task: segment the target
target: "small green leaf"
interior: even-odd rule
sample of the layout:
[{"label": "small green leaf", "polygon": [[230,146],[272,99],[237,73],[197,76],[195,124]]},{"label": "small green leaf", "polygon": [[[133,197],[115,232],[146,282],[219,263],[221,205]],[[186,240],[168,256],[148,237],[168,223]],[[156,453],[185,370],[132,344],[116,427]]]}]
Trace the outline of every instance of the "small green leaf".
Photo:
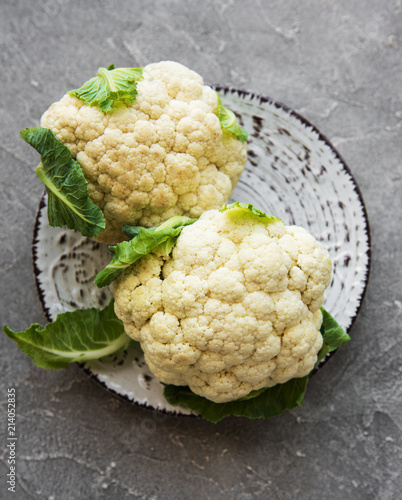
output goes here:
[{"label": "small green leaf", "polygon": [[114,353],[129,346],[131,339],[125,334],[123,323],[115,316],[113,299],[102,311],[96,308],[76,310],[59,314],[54,322],[48,324],[43,328],[37,323],[32,324],[25,332],[15,332],[5,325],[4,332],[9,338],[15,341],[20,349],[31,358],[36,365],[43,368],[52,369],[66,368],[71,362],[81,362],[100,358]]},{"label": "small green leaf", "polygon": [[48,219],[51,226],[63,226],[80,231],[82,235],[95,238],[105,227],[105,221],[102,211],[89,199],[87,184],[79,163],[72,158],[70,150],[65,145],[59,141],[51,130],[41,127],[25,128],[20,133],[22,138],[39,152],[42,160],[36,170],[36,174],[45,185],[48,196]]},{"label": "small green leaf", "polygon": [[218,102],[217,115],[220,122],[222,128],[228,131],[234,135],[237,139],[243,142],[246,142],[248,137],[248,133],[243,129],[240,126],[237,121],[235,114],[230,110],[224,107],[219,95],[217,93],[218,97]]},{"label": "small green leaf", "polygon": [[266,386],[265,388],[264,386],[262,389],[256,390],[251,391],[249,394],[239,399],[239,401],[246,401],[250,399],[254,398],[258,396],[267,390]]},{"label": "small green leaf", "polygon": [[331,315],[324,308],[320,308],[323,316],[323,321],[320,330],[323,337],[324,345],[323,347],[326,346],[327,352],[331,352],[337,349],[344,344],[350,340],[350,336],[345,332]]},{"label": "small green leaf", "polygon": [[[144,226],[133,226],[123,225],[122,228],[122,232],[131,239],[138,235],[138,234],[143,227]],[[159,226],[154,226],[146,229],[148,229],[148,231],[154,231]]]},{"label": "small green leaf", "polygon": [[325,359],[325,358],[329,352],[329,346],[326,344],[324,342],[317,356],[317,361],[315,366],[317,366],[319,362]]},{"label": "small green leaf", "polygon": [[244,203],[236,201],[235,203],[225,205],[220,208],[220,212],[225,212],[229,210],[233,210],[233,214],[242,218],[251,216],[260,218],[263,223],[269,223],[277,221],[282,222],[281,219],[269,214],[267,214],[260,210],[256,208],[250,203]]},{"label": "small green leaf", "polygon": [[142,68],[119,68],[115,69],[113,64],[106,68],[99,68],[97,75],[88,81],[80,88],[69,91],[68,93],[82,100],[87,104],[91,106],[98,106],[104,113],[112,111],[118,103],[129,104],[134,102],[138,93],[137,90],[137,83],[142,77]]},{"label": "small green leaf", "polygon": [[[156,228],[140,228],[134,227],[132,231],[134,238],[129,241],[122,242],[113,247],[109,247],[113,254],[111,261],[103,270],[98,273],[95,279],[95,284],[100,288],[108,285],[114,281],[125,269],[135,263],[142,257],[148,254],[157,248],[161,249],[166,256],[170,254],[183,228],[188,225],[192,224],[198,219],[193,219],[183,216],[174,216]],[[130,232],[126,225],[125,232]]]}]

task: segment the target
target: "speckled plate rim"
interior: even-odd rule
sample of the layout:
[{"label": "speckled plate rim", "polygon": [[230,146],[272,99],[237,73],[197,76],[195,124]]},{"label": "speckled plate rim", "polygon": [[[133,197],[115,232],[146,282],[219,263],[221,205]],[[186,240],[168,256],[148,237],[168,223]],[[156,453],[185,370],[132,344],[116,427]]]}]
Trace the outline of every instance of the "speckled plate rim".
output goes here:
[{"label": "speckled plate rim", "polygon": [[[342,168],[348,175],[353,185],[353,189],[356,194],[362,210],[363,219],[365,223],[365,232],[367,239],[367,265],[363,286],[358,305],[349,325],[347,331],[349,334],[353,327],[359,314],[367,291],[371,269],[371,231],[366,206],[360,188],[349,167],[343,158],[327,137],[313,124],[301,114],[288,106],[267,96],[245,89],[240,89],[232,86],[217,84],[213,84],[211,85],[216,91],[225,94],[237,94],[241,99],[246,97],[251,101],[256,101],[261,105],[268,104],[287,113],[315,132],[320,140],[330,149],[339,162]],[[118,392],[110,388],[93,373],[83,364],[78,363],[78,365],[89,378],[95,382],[112,395],[117,398],[128,403],[154,412],[161,413],[171,416],[190,417],[196,417],[196,414],[185,414],[178,411],[173,411],[161,408],[155,408],[154,406],[132,400],[125,395]],[[42,308],[48,321],[51,321],[49,310],[45,303],[44,293],[39,286],[38,275],[41,273],[36,264],[36,251],[38,240],[38,234],[40,223],[40,211],[45,207],[45,202],[46,190],[44,190],[38,208],[35,219],[32,243],[32,255],[33,269],[35,280],[35,285]],[[326,357],[312,373],[313,376],[337,351],[331,351]]]}]

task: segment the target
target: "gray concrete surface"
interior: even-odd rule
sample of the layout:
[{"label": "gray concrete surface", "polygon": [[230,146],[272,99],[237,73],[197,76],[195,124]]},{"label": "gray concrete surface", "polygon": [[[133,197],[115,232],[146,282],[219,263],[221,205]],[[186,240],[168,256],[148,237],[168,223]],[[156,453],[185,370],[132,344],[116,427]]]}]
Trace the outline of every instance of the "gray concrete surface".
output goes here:
[{"label": "gray concrete surface", "polygon": [[[365,198],[372,230],[372,273],[364,305],[351,334],[353,340],[312,379],[304,406],[271,421],[253,421],[231,418],[215,425],[196,419],[161,416],[119,401],[87,378],[76,365],[60,372],[37,369],[3,334],[1,339],[0,417],[1,421],[0,499],[200,499],[299,499],[388,500],[401,498],[402,361],[401,334],[401,239],[402,7],[398,0],[287,1],[215,0],[199,2],[167,1],[0,0],[0,96],[1,233],[0,246],[1,323],[21,330],[34,321],[45,322],[36,293],[31,264],[31,235],[42,186],[33,173],[38,157],[19,137],[19,129],[36,125],[43,111],[55,100],[93,75],[99,65],[136,66],[168,58],[182,62],[202,74],[207,82],[231,84],[264,93],[299,110],[328,136],[350,166]],[[15,387],[17,398],[16,494],[7,492],[6,389]]]}]

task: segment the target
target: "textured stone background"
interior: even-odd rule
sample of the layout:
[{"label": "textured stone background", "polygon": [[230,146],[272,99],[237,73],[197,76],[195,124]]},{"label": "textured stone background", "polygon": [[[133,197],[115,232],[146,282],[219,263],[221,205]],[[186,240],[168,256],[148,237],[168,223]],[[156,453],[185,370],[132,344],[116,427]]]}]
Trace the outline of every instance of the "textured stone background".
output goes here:
[{"label": "textured stone background", "polygon": [[[352,332],[352,341],[311,380],[304,407],[269,421],[250,421],[232,418],[215,425],[200,420],[162,416],[121,402],[93,383],[75,365],[64,371],[45,371],[37,368],[3,334],[1,341],[0,417],[1,425],[0,498],[37,499],[238,499],[401,499],[402,360],[401,323],[401,238],[402,8],[398,0],[287,1],[211,0],[201,2],[165,1],[0,0],[0,14],[1,237],[0,248],[1,322],[23,330],[33,321],[45,322],[37,297],[31,267],[31,233],[42,187],[34,173],[38,155],[19,138],[19,129],[36,125],[43,111],[54,101],[92,76],[99,65],[136,66],[164,59],[178,60],[202,74],[207,82],[231,84],[266,94],[299,110],[329,137],[350,166],[365,198],[372,230],[372,274],[365,302]],[[6,494],[6,390],[15,386],[18,404],[17,494]]]}]

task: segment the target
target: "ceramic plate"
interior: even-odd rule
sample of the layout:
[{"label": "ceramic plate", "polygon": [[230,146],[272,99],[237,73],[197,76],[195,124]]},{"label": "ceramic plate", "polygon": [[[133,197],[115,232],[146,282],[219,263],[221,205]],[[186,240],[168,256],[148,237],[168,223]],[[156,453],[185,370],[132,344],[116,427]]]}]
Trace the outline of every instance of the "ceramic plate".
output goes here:
[{"label": "ceramic plate", "polygon": [[[333,263],[333,279],[326,292],[325,306],[345,330],[349,331],[359,311],[368,281],[370,261],[370,240],[368,222],[363,200],[358,187],[348,167],[328,140],[304,118],[284,105],[254,93],[227,87],[216,86],[224,105],[235,112],[242,126],[249,132],[248,161],[243,174],[232,196],[232,201],[250,202],[260,209],[278,216],[288,225],[296,224],[304,227],[319,240],[330,253]],[[38,291],[46,314],[51,321],[59,313],[77,308],[104,307],[111,298],[111,289],[99,289],[92,283],[96,273],[108,263],[111,255],[106,246],[94,242],[73,231],[48,226],[46,212],[46,196],[43,196],[39,207],[34,231],[33,258]],[[169,405],[163,397],[163,385],[156,380],[148,369],[139,350],[131,347],[129,350],[103,360],[86,363],[84,370],[111,392],[134,403],[173,413],[188,414],[192,412]]]}]

